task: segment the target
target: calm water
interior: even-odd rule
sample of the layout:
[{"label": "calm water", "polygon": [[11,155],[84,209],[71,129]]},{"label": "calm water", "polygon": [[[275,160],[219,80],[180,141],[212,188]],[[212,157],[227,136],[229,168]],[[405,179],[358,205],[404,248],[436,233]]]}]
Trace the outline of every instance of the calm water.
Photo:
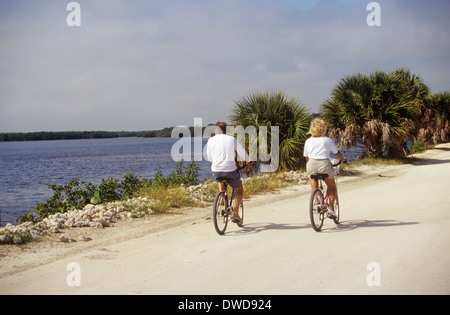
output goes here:
[{"label": "calm water", "polygon": [[[35,207],[38,203],[47,201],[52,195],[53,191],[47,188],[46,184],[66,184],[71,180],[77,178],[96,184],[100,183],[102,178],[110,177],[122,179],[125,174],[129,172],[149,178],[159,169],[166,175],[173,171],[176,163],[171,156],[172,145],[180,139],[164,138],[116,138],[112,139],[70,140],[19,142],[0,142],[0,205],[2,224],[11,223],[15,224],[14,220],[19,216],[27,213],[29,209]],[[198,162],[201,167],[201,177],[207,176],[210,166],[208,162],[203,161]]]}]

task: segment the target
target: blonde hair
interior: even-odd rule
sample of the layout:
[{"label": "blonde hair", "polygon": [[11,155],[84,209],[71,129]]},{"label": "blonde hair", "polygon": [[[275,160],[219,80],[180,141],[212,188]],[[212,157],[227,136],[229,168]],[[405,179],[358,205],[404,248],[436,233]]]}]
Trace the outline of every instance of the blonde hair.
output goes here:
[{"label": "blonde hair", "polygon": [[318,118],[315,118],[311,123],[309,133],[314,137],[321,137],[325,135],[327,129],[326,124],[322,119]]}]

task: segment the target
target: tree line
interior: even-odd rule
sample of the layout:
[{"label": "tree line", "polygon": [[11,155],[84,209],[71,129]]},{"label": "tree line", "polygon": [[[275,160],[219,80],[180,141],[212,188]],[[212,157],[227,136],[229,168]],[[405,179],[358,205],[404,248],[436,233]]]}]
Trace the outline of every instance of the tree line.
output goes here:
[{"label": "tree line", "polygon": [[0,142],[15,141],[32,141],[55,140],[63,140],[86,139],[120,138],[121,137],[170,137],[172,128],[165,128],[160,130],[138,131],[121,131],[117,132],[105,131],[72,131],[50,132],[45,131],[39,132],[15,133],[0,133]]},{"label": "tree line", "polygon": [[[137,137],[149,138],[156,137],[171,137],[171,134],[174,127],[167,127],[159,130],[135,131],[121,131],[117,132],[111,131],[72,131],[50,132],[47,131],[35,132],[0,133],[0,142],[19,141],[35,141],[58,140],[94,139]],[[194,126],[189,127],[192,137],[194,134]],[[207,127],[202,127],[203,130]]]}]

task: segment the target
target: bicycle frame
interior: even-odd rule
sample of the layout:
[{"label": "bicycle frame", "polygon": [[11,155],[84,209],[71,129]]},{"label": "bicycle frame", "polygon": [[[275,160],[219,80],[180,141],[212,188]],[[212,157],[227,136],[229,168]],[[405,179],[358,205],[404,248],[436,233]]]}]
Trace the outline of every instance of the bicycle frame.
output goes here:
[{"label": "bicycle frame", "polygon": [[228,199],[228,184],[226,180],[223,180],[220,182],[222,186],[221,189],[222,192],[223,190],[226,199],[224,200],[229,200],[229,204],[227,204],[227,213],[230,214],[233,212],[232,203],[234,199],[235,195],[235,191],[233,187],[232,190],[231,197],[232,198]]},{"label": "bicycle frame", "polygon": [[[318,185],[318,189],[321,191],[323,195],[323,199],[320,205],[321,211],[327,213],[328,215],[328,210],[329,194],[329,190],[327,186],[326,192],[323,187],[323,180],[321,179],[317,179]],[[329,218],[329,215],[328,216]]]}]

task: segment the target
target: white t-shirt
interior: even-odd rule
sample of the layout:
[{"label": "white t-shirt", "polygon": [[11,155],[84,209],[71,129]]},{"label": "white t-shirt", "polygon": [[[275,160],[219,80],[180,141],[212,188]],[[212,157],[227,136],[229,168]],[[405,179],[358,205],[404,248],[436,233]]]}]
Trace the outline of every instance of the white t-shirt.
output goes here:
[{"label": "white t-shirt", "polygon": [[330,159],[330,152],[336,154],[338,151],[336,144],[328,137],[311,137],[306,140],[304,147],[304,156],[313,159]]},{"label": "white t-shirt", "polygon": [[211,170],[214,172],[231,172],[236,170],[235,159],[235,152],[237,153],[241,161],[249,161],[250,159],[246,151],[237,140],[237,139],[231,136],[224,134],[217,134],[209,139],[206,145],[206,150],[207,160],[212,163]]}]

